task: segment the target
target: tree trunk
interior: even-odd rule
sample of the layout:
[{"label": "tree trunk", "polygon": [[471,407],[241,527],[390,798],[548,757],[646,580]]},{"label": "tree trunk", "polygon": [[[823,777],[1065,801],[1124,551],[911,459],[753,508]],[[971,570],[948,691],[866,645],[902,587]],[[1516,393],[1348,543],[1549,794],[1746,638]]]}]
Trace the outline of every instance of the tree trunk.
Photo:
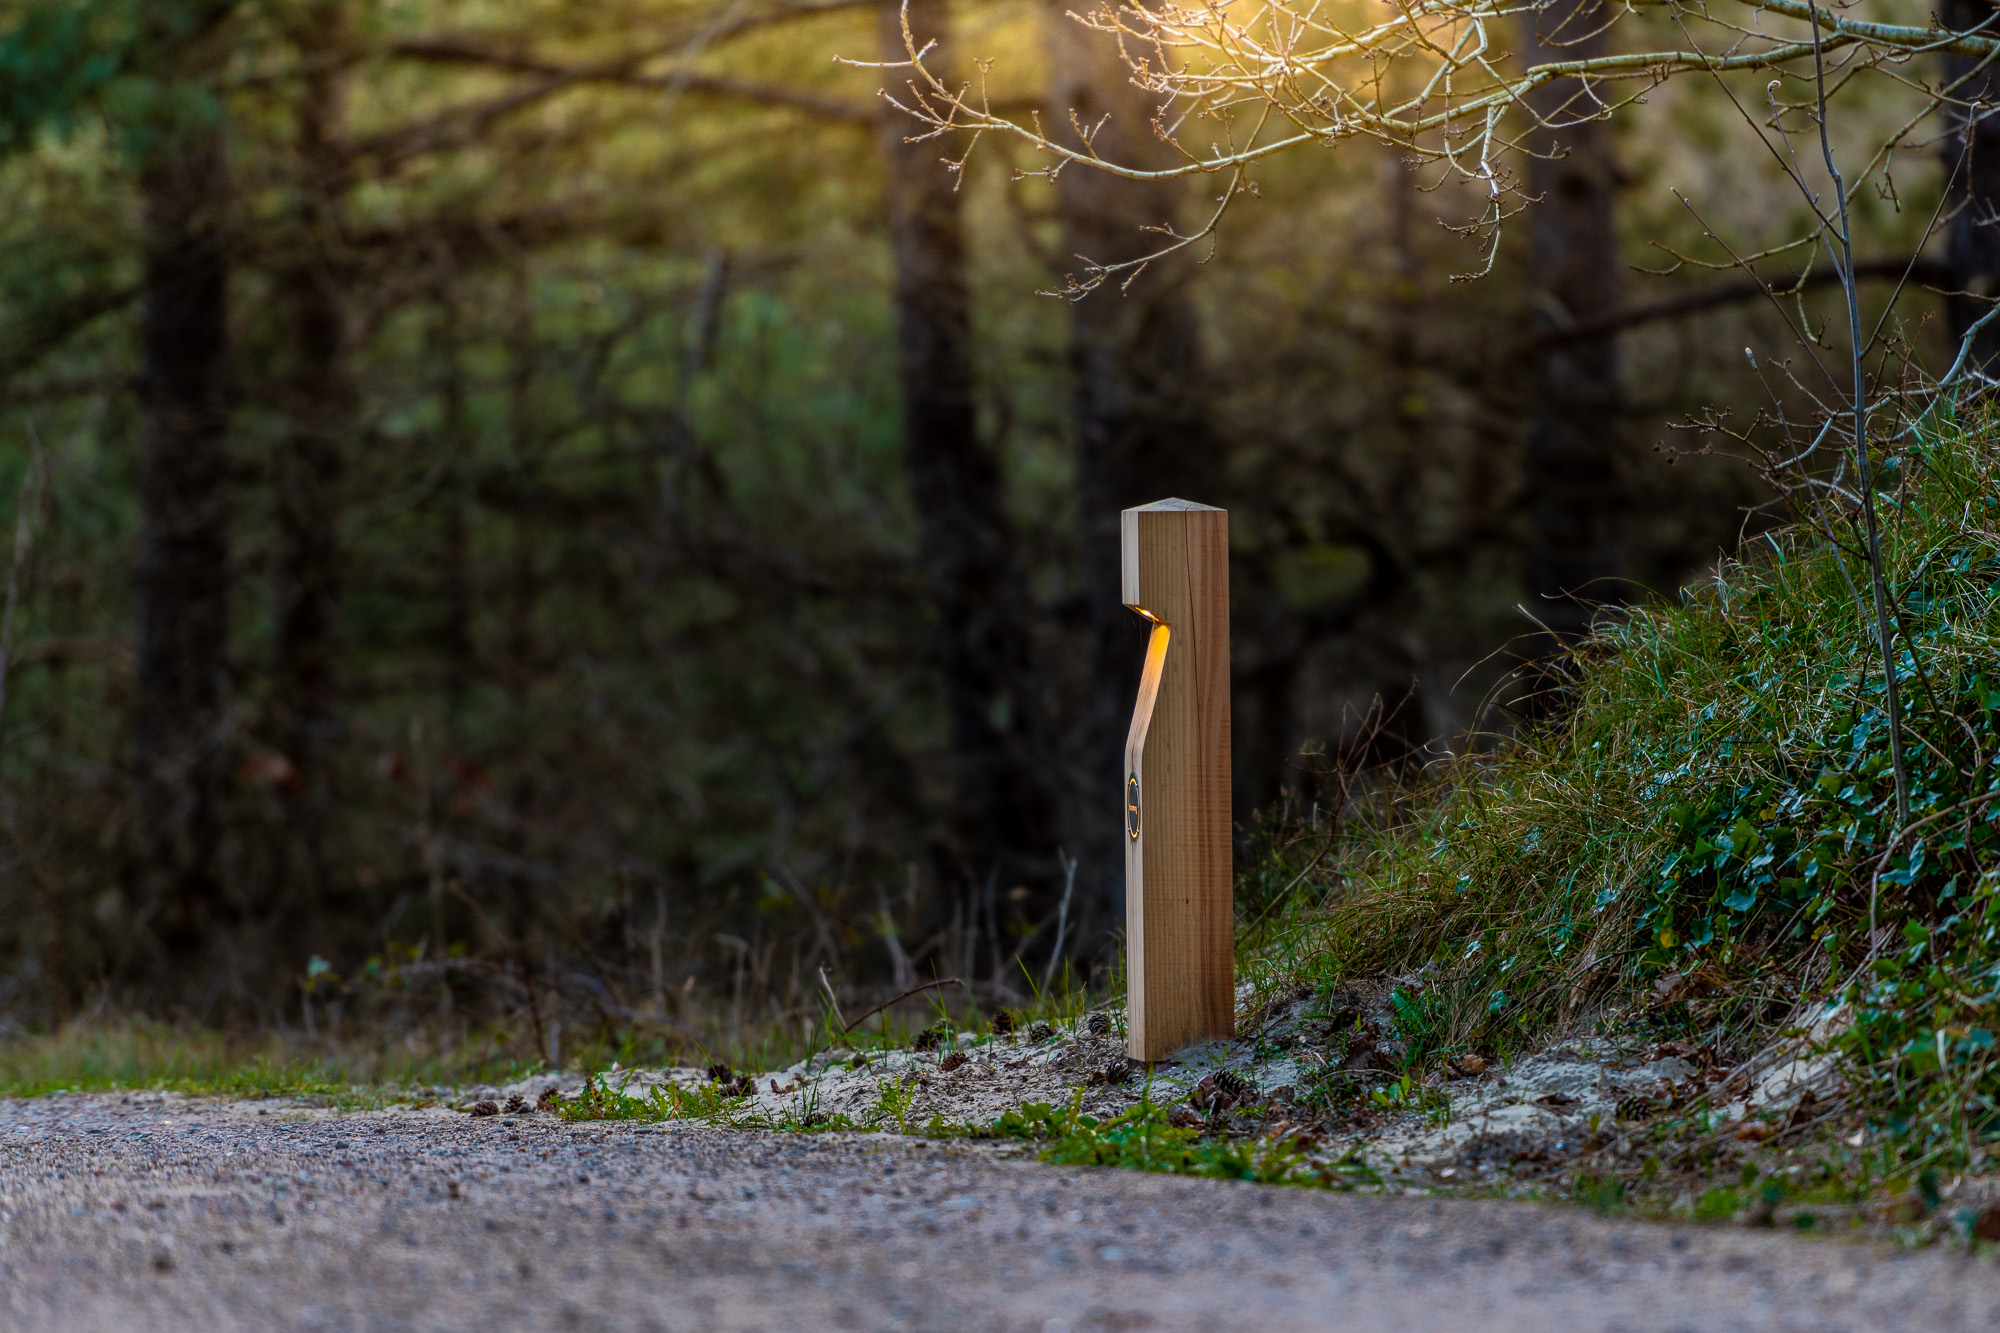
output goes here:
[{"label": "tree trunk", "polygon": [[[277,280],[291,317],[291,362],[284,386],[286,429],[276,460],[276,668],[274,718],[277,745],[293,766],[286,878],[316,904],[328,887],[328,846],[335,805],[333,758],[341,723],[336,657],[342,555],[338,534],[338,490],[343,471],[342,439],[354,405],[347,363],[348,341],[342,295],[350,269],[345,256],[341,221],[349,168],[343,142],[345,68],[329,57],[345,46],[345,0],[318,0],[302,13],[294,37],[307,69],[297,107],[298,191],[294,214],[296,252]],[[287,891],[287,909],[294,914],[308,905]]]},{"label": "tree trunk", "polygon": [[[1171,496],[1225,507],[1226,461],[1207,415],[1200,327],[1189,288],[1193,265],[1177,257],[1156,263],[1122,291],[1117,280],[1070,303],[1070,366],[1077,441],[1077,487],[1083,539],[1083,590],[1088,608],[1089,676],[1066,749],[1079,756],[1077,824],[1065,834],[1085,860],[1084,881],[1097,905],[1116,915],[1122,896],[1122,748],[1146,643],[1145,625],[1119,601],[1119,511]],[[1073,21],[1059,2],[1045,10],[1052,79],[1043,120],[1074,140],[1071,117],[1089,127],[1104,122],[1094,141],[1105,159],[1142,166],[1168,166],[1179,159],[1151,130],[1155,99],[1135,86],[1114,39]],[[1057,200],[1065,263],[1118,263],[1157,251],[1165,237],[1145,229],[1179,221],[1185,191],[1177,181],[1138,182],[1072,164],[1057,177]]]},{"label": "tree trunk", "polygon": [[[1531,406],[1523,482],[1527,499],[1529,608],[1547,628],[1541,653],[1552,654],[1588,631],[1594,604],[1622,602],[1626,558],[1621,539],[1626,502],[1620,472],[1625,433],[1620,416],[1619,358],[1614,337],[1552,345],[1535,353],[1530,380]],[[1528,189],[1537,200],[1529,210],[1534,324],[1539,329],[1559,329],[1619,306],[1623,279],[1615,226],[1615,192],[1619,177],[1610,125],[1585,118],[1600,105],[1580,81],[1567,79],[1547,84],[1528,98],[1536,114],[1557,127],[1531,134]],[[1596,58],[1609,52],[1602,0],[1566,0],[1552,9],[1527,14],[1524,59],[1529,63]]]},{"label": "tree trunk", "polygon": [[[528,738],[536,723],[531,707],[536,659],[536,625],[540,587],[534,506],[526,499],[533,486],[524,484],[509,513],[510,541],[503,678],[509,697],[514,745],[532,751]],[[536,456],[539,446],[534,409],[537,353],[533,288],[526,258],[516,261],[510,276],[511,326],[508,337],[508,422],[512,470],[517,485],[539,475]],[[531,1011],[539,1028],[539,1009],[533,991],[536,968],[531,945],[538,932],[542,896],[529,876],[516,873],[504,877],[506,929],[514,966],[529,989]],[[515,772],[509,787],[513,818],[500,837],[509,852],[524,859],[531,853],[526,835],[535,823],[537,782],[534,772]],[[546,1049],[546,1042],[538,1038],[537,1049]]]},{"label": "tree trunk", "polygon": [[[1944,58],[1947,83],[1970,77],[1952,96],[1977,107],[1949,106],[1946,111],[1949,130],[1944,142],[1949,193],[1945,248],[1953,292],[1947,303],[1954,348],[1970,326],[1989,310],[2000,295],[2000,116],[1994,108],[2000,103],[2000,71],[1991,66],[1974,75],[1979,62],[1971,57],[1947,54]],[[1968,30],[1993,19],[1993,0],[1943,0],[1941,22],[1954,30]],[[1991,371],[2000,349],[2000,320],[1975,337],[1972,364]]]},{"label": "tree trunk", "polygon": [[[505,682],[516,718],[525,718],[535,658],[535,628],[539,587],[533,506],[517,501],[510,514],[511,544],[508,580]],[[535,322],[529,273],[525,259],[513,267],[510,295],[513,307],[513,324],[509,336],[508,420],[511,439],[511,463],[518,479],[536,475],[534,456],[537,446],[533,409],[536,363]]]},{"label": "tree trunk", "polygon": [[224,227],[229,185],[222,126],[192,113],[161,131],[142,166],[144,253],[142,318],[144,417],[140,473],[143,521],[137,578],[138,651],[134,830],[140,907],[167,953],[184,956],[204,943],[221,907],[217,863],[228,667],[229,597],[227,255]]},{"label": "tree trunk", "polygon": [[439,581],[443,605],[437,636],[442,669],[446,749],[456,758],[466,746],[465,713],[477,666],[472,624],[472,578],[468,522],[471,439],[467,410],[467,386],[460,312],[451,283],[455,275],[447,275],[439,294],[437,355],[443,367],[441,445],[446,457],[437,497],[441,512]]},{"label": "tree trunk", "polygon": [[[904,453],[920,535],[920,556],[929,593],[949,719],[953,794],[949,827],[960,872],[976,883],[997,875],[1004,889],[1022,884],[1031,892],[1018,905],[1032,918],[1055,909],[1056,808],[1038,741],[1041,717],[1023,585],[1004,508],[1004,483],[998,459],[978,435],[968,282],[956,181],[941,159],[957,144],[936,139],[907,143],[917,124],[891,113],[882,128],[889,235],[894,257]],[[925,63],[949,83],[945,7],[941,0],[914,0],[907,13],[917,45],[940,42]],[[901,10],[887,5],[879,13],[887,58],[902,58]]]}]

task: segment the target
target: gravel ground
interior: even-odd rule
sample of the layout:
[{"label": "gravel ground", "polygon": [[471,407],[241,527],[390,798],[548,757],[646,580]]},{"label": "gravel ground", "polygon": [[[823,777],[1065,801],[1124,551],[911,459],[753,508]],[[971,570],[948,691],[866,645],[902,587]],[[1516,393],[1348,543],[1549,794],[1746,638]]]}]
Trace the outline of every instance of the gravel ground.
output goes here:
[{"label": "gravel ground", "polygon": [[340,1114],[295,1106],[132,1095],[0,1102],[0,1325],[17,1333],[106,1329],[668,1329],[1287,1330],[1815,1330],[2000,1328],[2000,1267],[1989,1260],[1727,1229],[1608,1221],[1568,1208],[1410,1197],[1343,1196],[1117,1172],[1047,1167],[967,1146],[867,1135],[813,1137],[599,1123],[568,1125],[542,1115],[469,1117],[438,1109]]}]

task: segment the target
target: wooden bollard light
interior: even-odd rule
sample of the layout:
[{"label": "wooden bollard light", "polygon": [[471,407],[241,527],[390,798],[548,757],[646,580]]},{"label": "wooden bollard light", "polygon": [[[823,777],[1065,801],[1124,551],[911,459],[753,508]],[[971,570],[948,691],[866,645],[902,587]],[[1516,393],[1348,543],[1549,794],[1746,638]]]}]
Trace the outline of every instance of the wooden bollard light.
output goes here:
[{"label": "wooden bollard light", "polygon": [[1153,623],[1125,752],[1125,846],[1129,1056],[1150,1063],[1192,1043],[1232,1036],[1234,1009],[1228,563],[1227,513],[1177,498],[1124,510],[1121,516],[1122,602]]}]

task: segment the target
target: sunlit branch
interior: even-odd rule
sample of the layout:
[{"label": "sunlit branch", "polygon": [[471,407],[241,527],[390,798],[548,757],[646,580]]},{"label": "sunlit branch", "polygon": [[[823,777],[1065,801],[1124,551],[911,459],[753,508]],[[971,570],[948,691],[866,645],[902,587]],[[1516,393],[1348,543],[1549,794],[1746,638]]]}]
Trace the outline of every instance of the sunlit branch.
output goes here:
[{"label": "sunlit branch", "polygon": [[[1968,30],[1856,20],[1804,0],[1731,0],[1712,9],[1671,0],[1608,4],[1590,20],[1597,31],[1614,27],[1642,10],[1666,10],[1681,40],[1671,46],[1525,63],[1510,52],[1513,25],[1558,13],[1557,0],[1400,0],[1383,16],[1349,29],[1322,0],[1267,0],[1251,5],[1108,2],[1072,19],[1117,39],[1132,83],[1157,97],[1152,130],[1179,158],[1165,166],[1121,160],[1098,152],[1095,127],[1072,123],[1073,140],[1048,133],[1039,114],[1009,115],[966,87],[947,87],[926,66],[927,52],[905,41],[911,95],[892,104],[933,134],[964,132],[973,144],[988,134],[1021,144],[1047,162],[1036,175],[1083,168],[1141,181],[1225,172],[1231,179],[1216,214],[1195,237],[1174,237],[1173,250],[1210,233],[1259,162],[1301,148],[1367,137],[1475,184],[1486,198],[1479,215],[1457,231],[1480,239],[1488,267],[1520,186],[1508,164],[1524,154],[1551,152],[1543,137],[1579,123],[1613,119],[1661,84],[1682,76],[1771,75],[1772,121],[1822,105],[1858,78],[1877,73],[1915,91],[1924,102],[1817,211],[1811,235],[1717,266],[1676,253],[1677,264],[1725,267],[1825,242],[1832,219],[1857,191],[1879,178],[1897,147],[1966,83],[1930,90],[1895,69],[1920,55],[1948,52],[1972,58],[1983,69],[2000,55],[1995,19]],[[1241,140],[1225,132],[1235,115],[1258,107],[1257,130]],[[1565,90],[1558,106],[1537,108],[1535,94],[1554,85]],[[1557,22],[1556,54],[1597,33],[1562,33]],[[1813,94],[1811,102],[1785,101],[1781,89]],[[1134,273],[1168,250],[1120,266]],[[1398,68],[1416,71],[1415,78],[1388,78]],[[1090,270],[1092,286],[1111,272]]]},{"label": "sunlit branch", "polygon": [[[1127,57],[1134,83],[1161,96],[1163,109],[1178,104],[1177,122],[1210,118],[1246,103],[1264,102],[1294,131],[1273,141],[1202,153],[1183,146],[1183,161],[1168,167],[1142,167],[1101,157],[1088,143],[1073,148],[1042,132],[1039,124],[996,114],[928,78],[922,51],[910,50],[908,66],[929,86],[925,103],[905,110],[940,127],[1002,134],[1058,159],[1136,179],[1158,179],[1234,169],[1307,144],[1363,135],[1388,141],[1430,160],[1448,161],[1468,176],[1490,179],[1492,150],[1519,142],[1500,122],[1515,112],[1546,123],[1526,106],[1529,94],[1560,80],[1574,80],[1584,89],[1624,80],[1644,86],[1618,101],[1585,100],[1581,118],[1605,119],[1649,87],[1684,73],[1781,72],[1814,56],[1846,53],[1856,74],[1882,60],[1937,50],[1988,58],[2000,51],[2000,39],[1973,31],[1852,21],[1794,0],[1747,0],[1744,8],[1802,22],[1816,33],[1783,40],[1757,30],[1718,24],[1734,38],[1724,52],[1685,48],[1615,53],[1590,59],[1549,61],[1509,72],[1493,54],[1489,25],[1539,10],[1540,4],[1432,3],[1400,6],[1396,17],[1350,32],[1324,22],[1318,5],[1280,2],[1259,6],[1245,19],[1223,5],[1103,8],[1080,20],[1153,54]],[[1429,66],[1416,95],[1385,107],[1372,93],[1386,64],[1413,61]],[[1346,78],[1338,66],[1358,59],[1365,68]]]}]

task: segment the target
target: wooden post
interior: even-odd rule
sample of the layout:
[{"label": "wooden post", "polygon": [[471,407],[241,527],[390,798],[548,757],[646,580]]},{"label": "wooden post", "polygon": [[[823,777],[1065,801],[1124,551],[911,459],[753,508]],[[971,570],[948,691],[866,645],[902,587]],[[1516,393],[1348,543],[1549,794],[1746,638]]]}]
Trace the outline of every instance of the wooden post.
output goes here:
[{"label": "wooden post", "polygon": [[1173,498],[1121,512],[1122,601],[1154,624],[1125,752],[1128,1052],[1134,1059],[1153,1062],[1188,1044],[1232,1036],[1234,1009],[1227,513],[1222,510]]}]

